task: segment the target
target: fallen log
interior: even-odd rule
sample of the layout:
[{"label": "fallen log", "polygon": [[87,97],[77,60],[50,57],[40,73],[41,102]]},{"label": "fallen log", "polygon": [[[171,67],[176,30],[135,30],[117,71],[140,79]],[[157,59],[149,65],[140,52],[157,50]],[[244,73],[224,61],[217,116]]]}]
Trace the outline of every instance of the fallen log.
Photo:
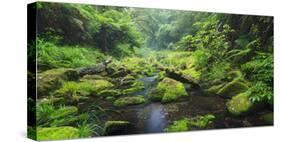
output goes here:
[{"label": "fallen log", "polygon": [[87,74],[90,75],[101,73],[101,72],[106,71],[107,67],[108,64],[112,62],[112,58],[111,57],[102,62],[90,67],[83,68],[78,71],[79,76],[83,76]]}]

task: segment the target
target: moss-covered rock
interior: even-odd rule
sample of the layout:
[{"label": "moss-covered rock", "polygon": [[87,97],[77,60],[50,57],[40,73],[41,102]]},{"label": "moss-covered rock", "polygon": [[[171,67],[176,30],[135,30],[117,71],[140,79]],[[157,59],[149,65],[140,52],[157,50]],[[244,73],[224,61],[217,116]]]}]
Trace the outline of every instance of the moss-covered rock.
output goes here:
[{"label": "moss-covered rock", "polygon": [[186,78],[186,79],[191,81],[197,84],[199,83],[201,75],[201,72],[196,70],[195,68],[189,68],[181,71],[182,77]]},{"label": "moss-covered rock", "polygon": [[105,134],[106,135],[110,135],[118,133],[121,133],[122,131],[126,131],[130,124],[130,122],[126,121],[107,121],[105,124],[104,130]]},{"label": "moss-covered rock", "polygon": [[240,93],[247,91],[249,88],[246,82],[241,79],[234,79],[234,80],[228,83],[221,88],[217,93],[217,94],[227,98],[230,98]]},{"label": "moss-covered rock", "polygon": [[104,90],[109,89],[115,86],[110,82],[106,80],[83,80],[83,82],[87,82],[92,84],[94,88],[94,91],[98,93],[99,92]]},{"label": "moss-covered rock", "polygon": [[39,98],[43,96],[46,96],[51,92],[61,87],[64,81],[71,81],[78,80],[79,76],[77,71],[73,69],[51,69],[53,70],[48,70],[44,72],[38,74],[37,87],[37,95]]},{"label": "moss-covered rock", "polygon": [[194,118],[184,118],[180,120],[175,121],[170,125],[166,128],[165,127],[164,131],[169,132],[174,132],[187,131],[193,128],[198,128],[203,129],[207,127],[208,125],[212,123],[215,118],[215,116],[210,114],[205,114],[207,115],[192,117]]},{"label": "moss-covered rock", "polygon": [[166,128],[165,127],[164,131],[169,132],[176,132],[187,131],[191,128],[188,127],[190,127],[188,123],[188,121],[185,117],[185,119],[178,120],[173,122],[173,124],[172,124]]},{"label": "moss-covered rock", "polygon": [[253,104],[249,99],[249,97],[247,93],[241,93],[233,97],[232,98],[232,99],[227,102],[227,108],[230,113],[234,115],[242,115],[247,113],[251,111],[254,105]]},{"label": "moss-covered rock", "polygon": [[220,85],[215,85],[205,90],[204,91],[209,95],[213,95],[217,94],[217,92],[225,85],[223,84],[218,84]]},{"label": "moss-covered rock", "polygon": [[103,90],[97,93],[99,94],[96,95],[103,97],[109,97],[107,96],[117,97],[121,95],[121,91],[116,89],[110,89],[106,90]]},{"label": "moss-covered rock", "polygon": [[144,83],[140,81],[136,80],[135,80],[133,84],[129,86],[129,88],[123,90],[122,93],[123,94],[128,95],[140,92],[141,91],[144,89]]},{"label": "moss-covered rock", "polygon": [[114,101],[114,105],[120,107],[131,105],[135,105],[145,103],[145,98],[142,96],[133,96],[131,97],[123,97],[118,99]]},{"label": "moss-covered rock", "polygon": [[37,140],[57,140],[70,139],[79,138],[79,132],[77,128],[75,128],[66,126],[64,127],[60,127],[44,128],[38,128],[37,131]]},{"label": "moss-covered rock", "polygon": [[185,90],[183,83],[177,81],[167,77],[162,80],[162,81],[158,83],[157,87],[149,95],[152,100],[156,101],[160,101],[164,103],[165,103],[177,100],[179,97],[184,96],[188,96],[188,94]]}]

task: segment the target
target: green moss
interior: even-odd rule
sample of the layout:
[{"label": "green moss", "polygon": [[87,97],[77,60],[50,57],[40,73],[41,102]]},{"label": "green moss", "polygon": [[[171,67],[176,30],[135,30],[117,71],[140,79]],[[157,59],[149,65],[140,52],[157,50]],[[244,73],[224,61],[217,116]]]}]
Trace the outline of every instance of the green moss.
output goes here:
[{"label": "green moss", "polygon": [[107,79],[105,80],[109,79],[100,75],[87,75],[89,74],[85,75],[82,77],[82,80],[100,80]]},{"label": "green moss", "polygon": [[227,102],[227,108],[230,113],[234,115],[241,115],[249,112],[249,110],[250,112],[253,106],[253,104],[249,99],[249,97],[247,93],[241,93],[233,97],[232,98],[231,100]]},{"label": "green moss", "polygon": [[63,87],[56,91],[56,96],[64,98],[61,101],[61,103],[65,103],[66,104],[70,103],[77,102],[84,100],[88,98],[87,96],[93,93],[94,93],[95,89],[93,85],[91,83],[85,82],[75,82],[71,81],[69,82],[65,82],[63,85]]},{"label": "green moss", "polygon": [[145,100],[143,96],[133,96],[131,97],[124,97],[117,99],[114,103],[115,106],[121,107],[129,105],[135,105],[145,103]]},{"label": "green moss", "polygon": [[109,96],[105,98],[105,100],[110,101],[114,101],[115,99],[115,97]]},{"label": "green moss", "polygon": [[234,79],[234,80],[228,83],[217,92],[217,94],[221,95],[222,96],[231,98],[231,97],[243,92],[247,91],[249,88],[248,86],[243,80],[239,79]]},{"label": "green moss", "polygon": [[152,92],[150,96],[152,100],[159,100],[157,99],[161,98],[161,102],[165,103],[177,100],[179,97],[184,96],[188,96],[188,94],[185,90],[185,88],[183,84],[182,83],[172,79],[166,77],[160,82],[158,84],[154,92]]},{"label": "green moss", "polygon": [[137,80],[130,86],[131,87],[122,91],[122,94],[127,94],[125,95],[129,94],[132,94],[137,93],[143,90],[144,88],[144,83],[140,81]]},{"label": "green moss", "polygon": [[206,92],[211,95],[213,95],[217,94],[217,92],[225,85],[223,84],[218,84],[220,85],[215,85],[205,90],[205,92]]},{"label": "green moss", "polygon": [[190,120],[190,124],[194,126],[196,126],[200,128],[206,128],[209,124],[213,122],[213,121],[216,117],[215,116],[210,114],[208,114],[201,116],[196,116],[198,117],[194,120]]},{"label": "green moss", "polygon": [[104,131],[106,135],[108,135],[120,132],[126,130],[130,124],[130,122],[126,121],[107,121],[105,124]]},{"label": "green moss", "polygon": [[168,132],[175,132],[188,131],[190,129],[188,123],[188,121],[185,117],[184,119],[172,122],[174,123],[163,130],[165,131]]},{"label": "green moss", "polygon": [[120,90],[116,90],[111,89],[107,90],[103,90],[97,93],[99,94],[96,95],[104,97],[111,96],[115,96],[116,97],[121,95],[121,91]]},{"label": "green moss", "polygon": [[210,114],[208,114],[201,116],[197,116],[193,118],[184,118],[180,120],[175,121],[170,125],[166,128],[165,127],[164,131],[169,132],[174,132],[187,131],[193,128],[194,127],[203,129],[207,127],[208,125],[212,123],[215,118],[215,116]]},{"label": "green moss", "polygon": [[37,94],[39,97],[44,96],[46,96],[51,92],[61,87],[64,81],[74,80],[78,80],[78,73],[76,70],[72,69],[65,69],[61,68],[63,69],[54,69],[43,72],[38,74],[37,87]]},{"label": "green moss", "polygon": [[182,71],[181,70],[181,75],[182,73],[183,77],[187,78],[192,81],[196,83],[199,83],[201,75],[201,72],[198,71],[194,68],[189,68],[187,69],[186,69]]},{"label": "green moss", "polygon": [[44,128],[38,128],[37,135],[37,140],[57,140],[70,139],[79,138],[79,136],[78,129],[71,127],[66,126],[64,127],[60,127]]}]

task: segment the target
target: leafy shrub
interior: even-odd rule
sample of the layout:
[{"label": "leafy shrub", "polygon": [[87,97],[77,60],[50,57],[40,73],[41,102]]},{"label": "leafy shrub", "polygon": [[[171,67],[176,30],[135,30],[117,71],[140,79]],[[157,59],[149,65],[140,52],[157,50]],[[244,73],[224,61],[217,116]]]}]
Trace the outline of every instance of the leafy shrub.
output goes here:
[{"label": "leafy shrub", "polygon": [[272,54],[264,53],[258,53],[258,55],[254,57],[253,58],[252,60],[242,65],[241,64],[241,69],[246,73],[246,77],[250,80],[254,82],[252,86],[248,91],[250,95],[250,100],[254,102],[262,102],[264,101],[270,103],[268,104],[273,104],[273,56]]}]

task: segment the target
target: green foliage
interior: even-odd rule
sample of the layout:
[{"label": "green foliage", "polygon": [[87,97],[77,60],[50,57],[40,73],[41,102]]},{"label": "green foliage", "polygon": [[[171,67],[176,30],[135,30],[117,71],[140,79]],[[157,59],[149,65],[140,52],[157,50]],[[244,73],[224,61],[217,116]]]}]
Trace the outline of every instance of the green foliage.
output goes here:
[{"label": "green foliage", "polygon": [[53,43],[42,40],[38,39],[40,40],[37,40],[37,51],[38,53],[37,57],[38,59],[37,64],[38,62],[39,69],[43,70],[62,67],[67,68],[73,67],[73,68],[89,66],[96,63],[100,62],[105,56],[100,51],[96,49],[83,47],[75,46],[60,46],[53,44]]},{"label": "green foliage", "polygon": [[63,87],[56,91],[58,95],[58,96],[62,96],[66,99],[71,99],[71,101],[78,101],[84,97],[89,95],[95,91],[95,87],[91,83],[87,82],[75,82],[71,81],[69,82],[65,82],[63,85]]},{"label": "green foliage", "polygon": [[131,97],[124,97],[120,98],[115,101],[114,100],[114,105],[120,107],[131,105],[136,105],[141,104],[146,102],[146,101],[143,96],[133,96]]},{"label": "green foliage", "polygon": [[51,119],[50,116],[52,114],[55,112],[55,109],[53,105],[47,104],[37,104],[36,107],[36,121],[38,125],[43,124]]},{"label": "green foliage", "polygon": [[188,118],[187,120],[186,118],[181,120],[175,121],[174,120],[173,124],[166,128],[165,129],[166,132],[177,132],[186,131],[190,130],[189,126],[190,127],[188,123]]},{"label": "green foliage", "polygon": [[271,54],[262,53],[258,53],[258,55],[254,57],[253,58],[252,60],[242,65],[241,68],[246,74],[246,77],[250,80],[254,82],[252,86],[248,91],[249,92],[251,101],[256,102],[266,102],[270,104],[273,104],[273,55]]},{"label": "green foliage", "polygon": [[80,138],[84,138],[91,137],[93,133],[93,129],[90,124],[87,124],[85,120],[82,124],[78,125],[78,129],[77,127],[78,131],[78,133]]},{"label": "green foliage", "polygon": [[137,93],[143,90],[144,90],[144,83],[140,81],[136,80],[131,86],[130,84],[130,88],[123,90],[122,93],[126,95],[131,94]]},{"label": "green foliage", "polygon": [[253,102],[266,102],[272,105],[273,105],[273,90],[272,86],[270,86],[260,81],[258,82],[256,82],[248,91],[248,92],[250,95],[250,100]]},{"label": "green foliage", "polygon": [[175,121],[170,125],[167,128],[163,129],[167,132],[176,132],[187,131],[193,128],[194,127],[203,129],[207,127],[210,123],[211,124],[216,117],[215,116],[210,114],[208,114],[201,116],[197,116],[193,118],[184,118],[180,120]]}]

